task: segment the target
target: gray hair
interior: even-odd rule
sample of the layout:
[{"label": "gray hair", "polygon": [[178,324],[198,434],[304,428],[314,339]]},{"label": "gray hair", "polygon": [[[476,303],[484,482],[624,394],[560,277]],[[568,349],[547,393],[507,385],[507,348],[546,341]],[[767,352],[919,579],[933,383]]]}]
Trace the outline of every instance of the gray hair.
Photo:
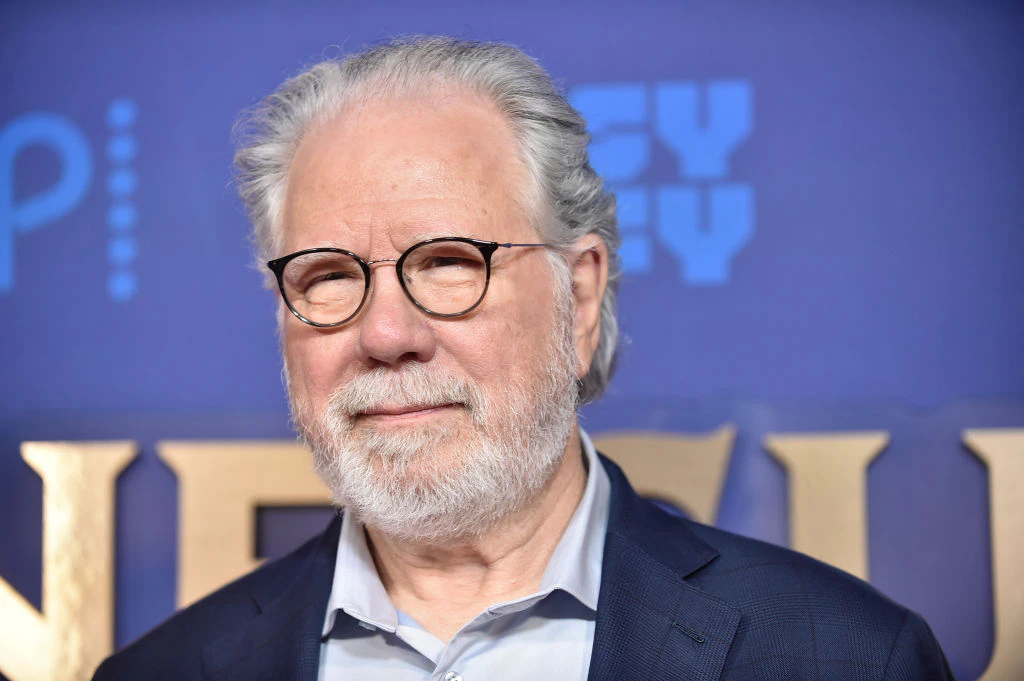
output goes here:
[{"label": "gray hair", "polygon": [[[609,254],[609,282],[601,304],[599,344],[587,375],[580,382],[580,402],[592,401],[604,391],[614,372],[618,337],[616,299],[619,270],[617,251],[620,242],[614,198],[589,163],[587,152],[589,138],[584,120],[538,63],[514,46],[437,37],[415,37],[396,40],[338,60],[321,61],[289,80],[241,118],[236,129],[240,139],[235,159],[239,192],[254,227],[254,243],[261,270],[265,261],[281,254],[283,236],[281,222],[290,166],[304,133],[337,115],[345,108],[380,96],[405,94],[439,85],[459,87],[488,98],[506,118],[520,147],[521,158],[529,178],[524,199],[535,213],[534,223],[543,238],[564,253],[581,237],[594,233],[605,243]],[[563,256],[556,258],[556,274],[564,280],[568,266]]]}]

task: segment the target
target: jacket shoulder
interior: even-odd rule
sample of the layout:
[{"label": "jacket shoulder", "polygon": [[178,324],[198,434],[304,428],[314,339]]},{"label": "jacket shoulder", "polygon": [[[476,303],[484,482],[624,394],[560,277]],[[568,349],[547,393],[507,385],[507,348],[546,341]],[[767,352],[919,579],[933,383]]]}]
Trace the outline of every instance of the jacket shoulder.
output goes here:
[{"label": "jacket shoulder", "polygon": [[[612,485],[608,538],[616,541],[605,546],[607,569],[610,548],[613,564],[629,564],[626,554],[641,550],[648,558],[646,565],[656,565],[672,575],[682,588],[694,589],[736,612],[739,616],[721,678],[733,680],[814,679],[873,681],[919,680],[942,681],[954,679],[942,651],[924,620],[860,579],[799,552],[690,521],[638,496],[619,467],[608,459],[601,458]],[[640,579],[634,568],[631,577]]]},{"label": "jacket shoulder", "polygon": [[801,553],[786,548],[695,523],[688,523],[693,533],[718,550],[720,556],[690,578],[691,583],[737,608],[741,614],[736,640],[726,664],[726,669],[755,671],[758,678],[776,678],[953,679],[944,655],[924,619],[857,577]]},{"label": "jacket shoulder", "polygon": [[719,555],[706,569],[693,577],[706,590],[740,598],[749,608],[759,597],[773,597],[783,594],[800,594],[807,597],[819,596],[827,601],[860,602],[882,619],[895,621],[898,627],[907,610],[883,594],[867,582],[833,566],[791,549],[686,520],[696,536],[717,549]]}]

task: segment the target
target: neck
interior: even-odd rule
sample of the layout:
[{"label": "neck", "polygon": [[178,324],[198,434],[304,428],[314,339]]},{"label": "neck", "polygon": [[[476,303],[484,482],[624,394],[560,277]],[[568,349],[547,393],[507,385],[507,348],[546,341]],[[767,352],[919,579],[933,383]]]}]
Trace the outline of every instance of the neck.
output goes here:
[{"label": "neck", "polygon": [[513,517],[504,519],[499,525],[483,535],[446,544],[401,542],[367,527],[367,540],[382,582],[395,606],[412,617],[429,632],[446,642],[466,623],[490,605],[523,597],[539,590],[547,564],[581,500],[586,484],[586,475],[578,429],[573,427],[564,455],[552,478],[536,499]]}]

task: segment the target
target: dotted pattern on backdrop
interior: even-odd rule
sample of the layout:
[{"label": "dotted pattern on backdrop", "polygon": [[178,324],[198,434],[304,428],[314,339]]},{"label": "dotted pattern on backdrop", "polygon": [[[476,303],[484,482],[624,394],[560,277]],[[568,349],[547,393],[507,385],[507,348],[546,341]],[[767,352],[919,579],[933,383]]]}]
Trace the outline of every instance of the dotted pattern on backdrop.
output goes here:
[{"label": "dotted pattern on backdrop", "polygon": [[110,201],[107,219],[109,238],[107,254],[108,262],[112,269],[107,280],[108,295],[116,302],[127,302],[137,294],[138,282],[133,266],[138,254],[135,232],[138,220],[138,213],[134,198],[138,184],[138,176],[132,165],[138,153],[138,142],[132,130],[138,116],[137,107],[131,99],[120,98],[111,102],[107,110],[107,123],[111,133],[106,148],[106,155],[111,167],[107,177],[106,188]]}]

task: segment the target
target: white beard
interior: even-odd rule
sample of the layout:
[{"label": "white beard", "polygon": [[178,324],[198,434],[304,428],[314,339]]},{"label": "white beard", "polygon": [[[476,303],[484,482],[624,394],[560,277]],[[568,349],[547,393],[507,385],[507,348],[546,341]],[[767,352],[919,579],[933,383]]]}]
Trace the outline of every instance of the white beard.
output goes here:
[{"label": "white beard", "polygon": [[[578,389],[573,333],[574,303],[568,283],[558,282],[552,334],[545,354],[518,376],[506,376],[502,393],[489,395],[469,379],[453,375],[428,363],[408,362],[399,369],[380,367],[362,374],[334,391],[319,415],[288,386],[294,421],[300,435],[313,452],[317,472],[331,490],[334,500],[367,526],[401,541],[436,542],[479,537],[529,505],[549,483],[562,460],[575,418]],[[470,427],[450,428],[440,424],[424,427],[377,430],[357,426],[355,415],[370,409],[397,405],[462,405],[470,417]],[[493,371],[503,371],[499,358]]]}]

